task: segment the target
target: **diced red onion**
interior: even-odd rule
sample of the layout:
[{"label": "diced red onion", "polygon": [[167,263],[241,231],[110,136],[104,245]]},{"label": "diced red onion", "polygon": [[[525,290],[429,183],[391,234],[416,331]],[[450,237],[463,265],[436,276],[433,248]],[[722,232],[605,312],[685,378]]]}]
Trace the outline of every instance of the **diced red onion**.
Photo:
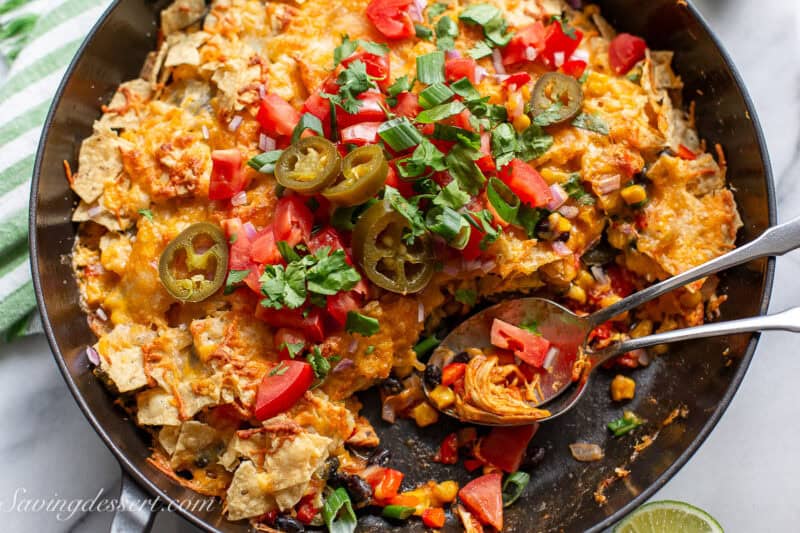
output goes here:
[{"label": "diced red onion", "polygon": [[245,191],[240,191],[233,196],[230,201],[232,206],[239,206],[243,205],[247,203],[247,196]]},{"label": "diced red onion", "polygon": [[564,63],[566,58],[565,57],[565,53],[563,52],[555,52],[553,55],[554,63],[556,67],[561,67]]},{"label": "diced red onion", "polygon": [[255,238],[258,232],[257,231],[251,222],[245,222],[242,227],[247,237],[252,240],[254,238]]},{"label": "diced red onion", "polygon": [[476,82],[476,83],[480,83],[488,74],[488,72],[484,67],[477,65],[474,70],[474,75]]},{"label": "diced red onion", "polygon": [[565,256],[570,255],[574,252],[562,241],[558,240],[552,243],[552,248],[555,253],[560,256]]},{"label": "diced red onion", "polygon": [[154,270],[158,270],[158,262],[154,260],[152,260],[149,264]]},{"label": "diced red onion", "polygon": [[264,85],[265,84],[259,84],[258,90],[260,99],[264,100],[266,97],[266,89]]},{"label": "diced red onion", "polygon": [[598,265],[594,265],[590,267],[591,274],[599,284],[604,285],[609,284],[609,279],[602,266]]},{"label": "diced red onion", "polygon": [[411,19],[415,22],[423,22],[423,13],[427,5],[427,0],[414,0],[414,2],[409,6],[408,13]]},{"label": "diced red onion", "polygon": [[239,115],[237,115],[232,118],[230,122],[229,121],[228,129],[230,132],[234,132],[238,129],[241,124],[244,118]]},{"label": "diced red onion", "polygon": [[331,370],[335,373],[337,372],[341,372],[350,368],[354,367],[354,363],[352,359],[344,358]]},{"label": "diced red onion", "polygon": [[561,215],[568,219],[574,219],[579,213],[578,207],[574,206],[567,205],[563,205],[557,210]]},{"label": "diced red onion", "polygon": [[461,53],[457,50],[447,50],[445,53],[447,59],[453,59],[462,58]]},{"label": "diced red onion", "polygon": [[87,213],[88,217],[92,218],[98,215],[102,212],[102,207],[98,206],[94,206],[87,210]]},{"label": "diced red onion", "polygon": [[208,140],[210,138],[210,134],[208,129],[206,125],[204,123],[201,127],[202,134],[204,139]]},{"label": "diced red onion", "polygon": [[355,339],[352,339],[348,347],[348,353],[353,354],[355,353],[358,347],[358,340],[354,338]]},{"label": "diced red onion", "polygon": [[647,350],[643,349],[637,349],[629,352],[631,356],[635,357],[642,366],[647,366],[651,363],[651,358]]},{"label": "diced red onion", "polygon": [[506,72],[499,49],[495,48],[492,51],[492,60],[495,71],[498,74],[506,74]]},{"label": "diced red onion", "polygon": [[574,9],[581,9],[582,7],[582,0],[567,0],[568,4]]},{"label": "diced red onion", "polygon": [[447,261],[443,267],[443,271],[446,275],[450,276],[454,276],[458,275],[461,271],[461,265],[453,261]]},{"label": "diced red onion", "polygon": [[104,321],[108,320],[108,317],[104,310],[102,308],[98,308],[96,311],[96,315],[102,320]]},{"label": "diced red onion", "polygon": [[481,262],[480,269],[481,270],[485,273],[487,273],[493,270],[496,266],[496,262],[493,260],[486,260]]},{"label": "diced red onion", "polygon": [[494,78],[498,81],[502,83],[503,82],[509,78],[510,78],[510,75],[506,74],[495,74]]},{"label": "diced red onion", "polygon": [[525,59],[529,61],[533,61],[537,58],[538,54],[538,52],[536,48],[532,46],[527,46],[524,51]]},{"label": "diced red onion", "polygon": [[560,351],[555,346],[551,346],[546,354],[545,358],[542,364],[542,368],[547,369],[551,368],[557,355]]},{"label": "diced red onion", "polygon": [[604,456],[603,450],[596,444],[577,442],[569,445],[571,453],[576,460],[583,462],[589,462],[601,460]]},{"label": "diced red onion", "polygon": [[381,411],[381,416],[382,420],[390,423],[394,423],[396,419],[396,414],[395,409],[394,402],[388,401],[384,401]]},{"label": "diced red onion", "polygon": [[100,358],[99,353],[91,346],[86,347],[86,355],[88,359],[92,364],[96,366],[100,365]]},{"label": "diced red onion", "polygon": [[560,184],[556,183],[550,186],[550,191],[552,197],[550,201],[547,205],[547,208],[552,211],[556,210],[565,203],[569,196],[568,194]]},{"label": "diced red onion", "polygon": [[259,149],[264,152],[271,151],[276,149],[276,140],[270,137],[263,133],[261,133],[259,137]]},{"label": "diced red onion", "polygon": [[588,63],[590,58],[589,52],[585,50],[581,49],[576,49],[574,53],[570,56],[569,60],[579,60]]},{"label": "diced red onion", "polygon": [[619,175],[605,177],[600,180],[595,182],[598,192],[602,194],[606,194],[610,193],[619,189],[621,185],[621,179]]},{"label": "diced red onion", "polygon": [[425,317],[425,311],[424,306],[422,302],[418,302],[418,322],[423,322]]}]

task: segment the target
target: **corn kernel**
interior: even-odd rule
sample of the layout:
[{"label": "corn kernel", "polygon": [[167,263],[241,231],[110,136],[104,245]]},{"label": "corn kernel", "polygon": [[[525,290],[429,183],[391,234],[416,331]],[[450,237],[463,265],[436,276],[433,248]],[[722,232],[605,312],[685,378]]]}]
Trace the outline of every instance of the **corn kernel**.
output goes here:
[{"label": "corn kernel", "polygon": [[548,221],[550,225],[554,232],[560,233],[564,233],[570,231],[572,225],[570,221],[556,212],[552,212],[548,217]]},{"label": "corn kernel", "polygon": [[594,277],[586,270],[581,270],[577,277],[576,283],[581,286],[585,290],[591,288],[595,283]]},{"label": "corn kernel", "polygon": [[586,303],[586,293],[584,289],[578,285],[572,284],[566,294],[567,297],[571,299],[580,303]]},{"label": "corn kernel", "polygon": [[649,349],[654,353],[658,355],[662,355],[666,353],[667,353],[668,349],[669,349],[667,344],[658,344]]},{"label": "corn kernel", "polygon": [[698,291],[686,291],[679,298],[681,305],[687,308],[693,308],[700,304],[702,300],[702,294]]},{"label": "corn kernel", "polygon": [[432,492],[434,497],[440,504],[452,502],[456,498],[459,487],[458,482],[451,480],[447,480],[435,485]]},{"label": "corn kernel", "polygon": [[440,410],[448,408],[455,403],[455,394],[451,388],[442,385],[438,385],[430,392],[429,396],[431,400]]},{"label": "corn kernel", "polygon": [[513,121],[513,125],[515,129],[519,132],[526,130],[531,124],[531,120],[527,115],[523,113],[516,117]]},{"label": "corn kernel", "polygon": [[612,399],[615,401],[629,400],[634,398],[635,394],[635,381],[628,377],[617,374],[611,383],[610,390]]},{"label": "corn kernel", "polygon": [[525,101],[529,101],[531,96],[530,87],[526,84],[527,85],[523,85],[521,89],[524,102]]},{"label": "corn kernel", "polygon": [[431,405],[426,402],[422,402],[411,410],[411,414],[419,427],[425,427],[433,424],[438,421],[438,412]]},{"label": "corn kernel", "polygon": [[645,188],[641,185],[635,184],[623,188],[620,193],[625,202],[630,205],[641,203],[647,199],[647,194]]},{"label": "corn kernel", "polygon": [[640,338],[651,334],[653,329],[653,321],[645,319],[638,322],[630,332],[630,336],[633,338]]}]

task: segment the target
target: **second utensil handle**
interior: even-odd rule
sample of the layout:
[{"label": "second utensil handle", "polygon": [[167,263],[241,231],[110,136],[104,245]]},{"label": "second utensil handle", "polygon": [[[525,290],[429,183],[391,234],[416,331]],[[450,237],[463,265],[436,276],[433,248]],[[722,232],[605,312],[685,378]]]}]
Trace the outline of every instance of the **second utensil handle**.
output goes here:
[{"label": "second utensil handle", "polygon": [[800,216],[786,223],[769,228],[756,239],[712,260],[637,292],[610,306],[593,313],[590,318],[594,324],[598,325],[624,312],[634,308],[663,294],[694,281],[710,275],[761,257],[781,255],[800,247]]}]

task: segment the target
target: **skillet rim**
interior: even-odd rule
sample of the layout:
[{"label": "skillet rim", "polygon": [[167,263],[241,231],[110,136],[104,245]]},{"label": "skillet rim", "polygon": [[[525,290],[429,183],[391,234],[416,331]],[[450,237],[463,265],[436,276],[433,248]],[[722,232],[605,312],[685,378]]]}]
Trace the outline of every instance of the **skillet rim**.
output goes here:
[{"label": "skillet rim", "polygon": [[[38,209],[38,189],[44,149],[48,141],[56,110],[79,61],[97,33],[102,29],[110,16],[124,0],[113,0],[90,30],[67,67],[48,111],[38,145],[31,183],[29,206],[29,245],[32,279],[39,313],[42,319],[43,328],[55,360],[70,391],[83,414],[122,467],[122,476],[129,476],[149,493],[168,503],[193,525],[211,532],[220,532],[215,527],[185,509],[144,475],[116,445],[104,426],[89,408],[71,375],[60,349],[47,312],[47,307],[40,280],[38,242],[36,228]],[[627,503],[589,529],[587,533],[597,533],[615,524],[661,489],[689,460],[706,440],[726,411],[742,382],[751,362],[761,334],[753,333],[749,341],[736,372],[721,399],[692,442],[657,479]],[[777,219],[774,176],[762,128],[751,98],[742,78],[727,50],[693,2],[689,1],[685,6],[689,13],[706,32],[731,76],[752,122],[756,141],[763,165],[769,226],[775,226]],[[766,313],[771,299],[776,261],[775,257],[769,257],[764,270],[764,282],[759,313]]]}]

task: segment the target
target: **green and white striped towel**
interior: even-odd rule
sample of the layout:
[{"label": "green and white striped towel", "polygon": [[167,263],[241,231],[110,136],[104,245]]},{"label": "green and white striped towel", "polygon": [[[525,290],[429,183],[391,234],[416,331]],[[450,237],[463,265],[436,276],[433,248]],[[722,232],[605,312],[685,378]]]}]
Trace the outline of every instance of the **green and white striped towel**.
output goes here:
[{"label": "green and white striped towel", "polygon": [[0,86],[0,203],[3,207],[0,211],[0,334],[5,341],[24,334],[40,331],[41,325],[36,310],[28,256],[27,235],[28,200],[35,154],[43,123],[55,92],[67,66],[90,29],[112,0],[6,0],[0,3],[0,52],[11,64]]}]

